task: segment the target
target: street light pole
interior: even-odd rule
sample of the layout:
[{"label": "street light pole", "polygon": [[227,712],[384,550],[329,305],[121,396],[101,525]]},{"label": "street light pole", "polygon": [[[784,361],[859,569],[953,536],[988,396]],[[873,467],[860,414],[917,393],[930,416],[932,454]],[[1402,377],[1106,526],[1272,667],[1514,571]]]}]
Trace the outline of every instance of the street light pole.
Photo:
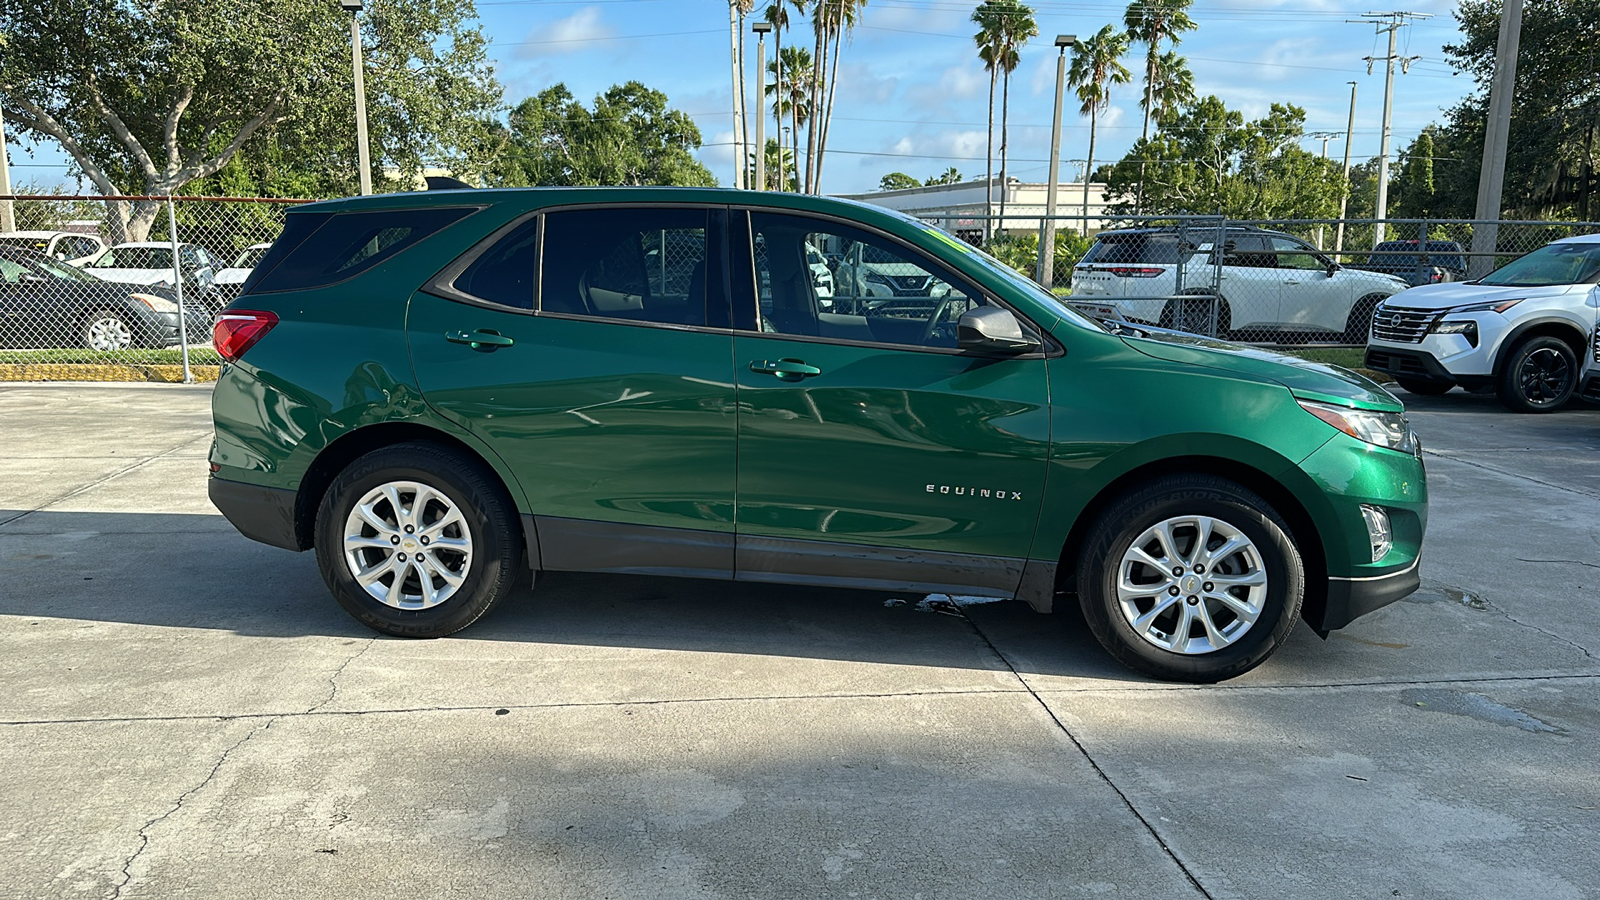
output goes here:
[{"label": "street light pole", "polygon": [[757,102],[755,106],[758,111],[756,129],[755,191],[766,191],[765,152],[766,144],[764,130],[765,115],[763,111],[765,87],[765,36],[773,27],[770,22],[759,21],[752,24],[752,31],[758,35],[758,73]]},{"label": "street light pole", "polygon": [[364,75],[359,26],[359,13],[363,7],[363,0],[340,0],[342,8],[351,12],[351,36],[357,134],[360,189],[361,195],[370,195],[372,191],[371,171],[365,105]]},{"label": "street light pole", "polygon": [[1053,269],[1059,171],[1060,138],[1067,49],[1076,43],[1075,35],[1058,35],[1054,41],[1059,50],[1057,66],[1047,194],[1046,215],[1039,246],[1036,281],[1048,290],[1053,286]]}]

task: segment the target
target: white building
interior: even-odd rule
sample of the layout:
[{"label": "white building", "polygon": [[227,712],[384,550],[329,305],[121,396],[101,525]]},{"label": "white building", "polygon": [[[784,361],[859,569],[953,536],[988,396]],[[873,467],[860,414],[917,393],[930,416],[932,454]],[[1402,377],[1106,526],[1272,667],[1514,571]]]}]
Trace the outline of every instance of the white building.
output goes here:
[{"label": "white building", "polygon": [[[898,190],[838,195],[900,211],[940,226],[968,240],[981,240],[984,231],[986,186],[992,196],[995,217],[1000,215],[1001,183],[996,177],[991,183],[979,180]],[[1088,202],[1085,208],[1085,184],[1078,182],[1057,184],[1057,226],[1091,234],[1107,227],[1105,183],[1091,182],[1088,186]],[[1026,183],[1011,178],[1005,189],[1005,219],[994,224],[996,232],[1013,234],[1038,233],[1046,209],[1048,184]]]}]

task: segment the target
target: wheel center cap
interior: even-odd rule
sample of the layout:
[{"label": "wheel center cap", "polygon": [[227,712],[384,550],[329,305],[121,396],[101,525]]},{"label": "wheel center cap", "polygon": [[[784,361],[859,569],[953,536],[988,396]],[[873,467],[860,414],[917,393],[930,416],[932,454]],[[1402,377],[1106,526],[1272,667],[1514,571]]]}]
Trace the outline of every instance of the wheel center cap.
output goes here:
[{"label": "wheel center cap", "polygon": [[1192,574],[1183,578],[1180,584],[1182,591],[1187,594],[1194,594],[1198,592],[1202,584],[1202,580],[1197,576]]},{"label": "wheel center cap", "polygon": [[414,539],[408,537],[402,540],[402,547],[408,550],[412,550],[417,549],[418,545]]}]

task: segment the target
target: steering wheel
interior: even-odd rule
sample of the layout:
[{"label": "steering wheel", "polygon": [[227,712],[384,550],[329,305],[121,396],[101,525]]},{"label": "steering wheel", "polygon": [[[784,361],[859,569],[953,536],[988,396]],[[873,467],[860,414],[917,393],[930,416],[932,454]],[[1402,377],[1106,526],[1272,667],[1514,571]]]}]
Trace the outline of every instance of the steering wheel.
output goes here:
[{"label": "steering wheel", "polygon": [[928,321],[919,341],[919,345],[927,346],[941,322],[951,303],[952,295],[948,294],[940,299]]}]

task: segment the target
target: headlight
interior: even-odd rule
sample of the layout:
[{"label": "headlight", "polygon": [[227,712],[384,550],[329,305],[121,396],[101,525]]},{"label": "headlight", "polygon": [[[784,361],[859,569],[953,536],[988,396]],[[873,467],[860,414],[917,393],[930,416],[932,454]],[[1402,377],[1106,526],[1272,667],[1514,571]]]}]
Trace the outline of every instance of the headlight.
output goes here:
[{"label": "headlight", "polygon": [[1452,308],[1446,311],[1447,314],[1478,312],[1489,312],[1504,313],[1527,298],[1514,298],[1516,299],[1491,301],[1472,304]]},{"label": "headlight", "polygon": [[1346,434],[1359,440],[1382,447],[1408,453],[1416,453],[1416,439],[1403,414],[1399,413],[1362,410],[1303,400],[1298,404],[1309,413]]},{"label": "headlight", "polygon": [[875,271],[867,270],[862,273],[863,280],[893,287],[892,283],[883,275]]},{"label": "headlight", "polygon": [[1477,322],[1471,320],[1457,321],[1440,320],[1435,322],[1430,331],[1435,334],[1456,334],[1464,336],[1472,347],[1478,347],[1479,337]]},{"label": "headlight", "polygon": [[155,312],[172,313],[177,312],[179,308],[175,302],[155,295],[140,293],[133,293],[128,296],[133,299],[143,303]]}]

